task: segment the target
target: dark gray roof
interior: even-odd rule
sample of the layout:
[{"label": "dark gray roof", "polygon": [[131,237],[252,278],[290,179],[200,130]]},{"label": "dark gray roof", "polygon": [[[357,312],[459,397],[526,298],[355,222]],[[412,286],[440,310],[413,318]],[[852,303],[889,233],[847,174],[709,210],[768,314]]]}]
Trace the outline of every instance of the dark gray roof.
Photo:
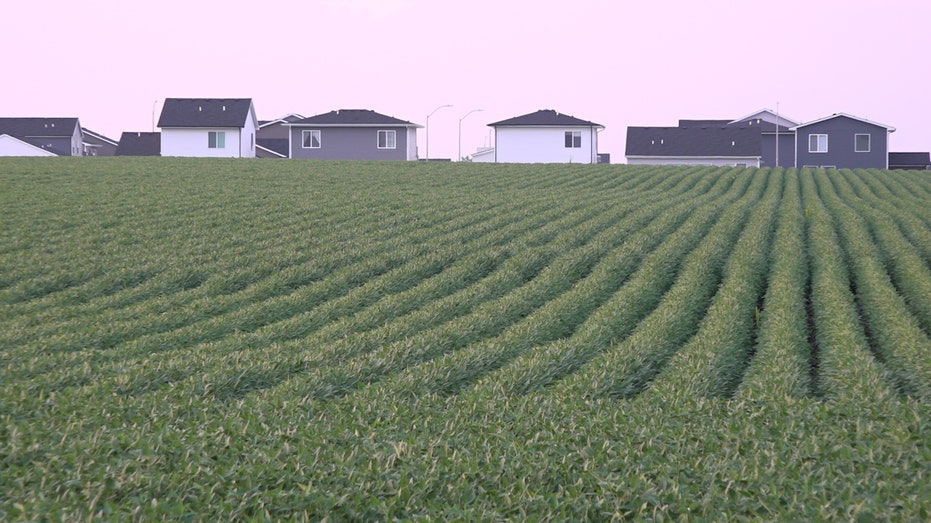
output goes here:
[{"label": "dark gray roof", "polygon": [[693,119],[680,119],[678,126],[683,128],[688,127],[709,127],[714,126],[721,127],[728,126],[732,120],[715,120]]},{"label": "dark gray roof", "polygon": [[757,157],[762,155],[761,130],[760,126],[746,127],[728,126],[724,127],[627,127],[626,156],[720,157]]},{"label": "dark gray roof", "polygon": [[21,139],[27,137],[71,137],[74,133],[76,126],[78,126],[78,118],[16,118],[0,118],[0,134],[6,134]]},{"label": "dark gray roof", "polygon": [[889,152],[889,156],[888,159],[890,167],[895,166],[931,166],[931,153],[927,152]]},{"label": "dark gray roof", "polygon": [[420,127],[410,122],[375,112],[371,110],[347,109],[341,109],[291,122],[291,125],[300,126],[387,126]]},{"label": "dark gray roof", "polygon": [[604,127],[599,124],[589,121],[584,120],[568,115],[556,112],[555,110],[540,110],[535,112],[488,124],[488,126],[494,127],[503,126],[565,126]]},{"label": "dark gray roof", "polygon": [[160,132],[123,132],[122,134],[115,154],[118,156],[160,156]]},{"label": "dark gray roof", "polygon": [[158,127],[164,128],[189,127],[244,127],[250,114],[252,99],[215,99],[185,98],[167,98],[164,102],[158,123]]},{"label": "dark gray roof", "polygon": [[267,139],[261,138],[256,140],[257,145],[288,157],[289,151],[289,141],[287,138],[281,139]]}]

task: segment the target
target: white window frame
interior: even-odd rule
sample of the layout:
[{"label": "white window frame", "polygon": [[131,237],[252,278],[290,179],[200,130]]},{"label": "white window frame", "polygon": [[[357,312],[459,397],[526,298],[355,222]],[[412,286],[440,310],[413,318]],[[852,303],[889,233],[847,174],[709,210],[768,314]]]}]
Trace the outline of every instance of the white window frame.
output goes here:
[{"label": "white window frame", "polygon": [[[809,144],[808,145],[808,153],[827,153],[829,145],[828,142],[828,134],[809,134],[808,137]],[[817,143],[815,149],[812,148],[812,139],[813,137],[817,138]],[[821,150],[821,137],[823,137],[823,150]]]},{"label": "white window frame", "polygon": [[[378,149],[396,149],[396,130],[377,130],[377,138],[376,145]],[[385,137],[384,146],[382,146],[382,141],[381,137],[384,135]]]},{"label": "white window frame", "polygon": [[[208,131],[208,149],[225,149],[225,131]],[[213,142],[213,145],[210,143]]]},{"label": "white window frame", "polygon": [[[854,135],[855,140],[854,147],[855,152],[860,153],[867,153],[871,152],[871,134],[867,133],[859,133]],[[861,150],[857,148],[858,144],[858,138],[864,135],[867,139],[867,146],[865,150]]]},{"label": "white window frame", "polygon": [[[317,129],[311,130],[302,130],[301,139],[302,144],[302,148],[307,149],[320,149],[322,146],[322,134],[321,130]],[[317,146],[314,146],[312,141],[309,142],[306,137],[309,136],[313,136],[316,135]],[[310,145],[306,144],[310,143]]]},{"label": "white window frame", "polygon": [[581,131],[565,131],[564,137],[569,139],[571,135],[571,144],[565,145],[565,148],[581,148]]}]

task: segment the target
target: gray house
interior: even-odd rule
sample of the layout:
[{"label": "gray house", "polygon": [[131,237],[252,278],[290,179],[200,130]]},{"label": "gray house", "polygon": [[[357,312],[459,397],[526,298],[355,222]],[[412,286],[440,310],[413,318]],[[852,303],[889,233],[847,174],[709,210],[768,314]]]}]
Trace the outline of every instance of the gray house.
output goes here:
[{"label": "gray house", "polygon": [[679,120],[677,127],[629,127],[627,133],[626,156],[629,164],[741,166],[747,167],[780,166],[793,165],[795,158],[795,135],[789,129],[799,123],[764,109],[735,120]]},{"label": "gray house", "polygon": [[296,113],[292,113],[277,119],[264,121],[260,120],[258,128],[256,132],[256,157],[263,158],[287,158],[289,153],[289,141],[288,136],[291,128],[284,126],[305,118],[305,117]]},{"label": "gray house", "polygon": [[118,145],[117,141],[85,128],[81,128],[85,155],[88,156],[114,156]]},{"label": "gray house", "polygon": [[417,129],[423,126],[368,110],[342,109],[294,121],[282,125],[290,129],[289,136],[289,157],[305,159],[403,160],[417,160]]},{"label": "gray house", "polygon": [[892,127],[842,113],[837,113],[830,116],[790,128],[796,135],[796,152],[795,167],[850,168],[868,168],[887,169],[889,165],[888,135],[896,130]]},{"label": "gray house", "polygon": [[28,118],[0,118],[0,137],[6,136],[0,144],[0,156],[28,156],[45,155],[68,156],[84,156],[83,136],[78,118]]}]

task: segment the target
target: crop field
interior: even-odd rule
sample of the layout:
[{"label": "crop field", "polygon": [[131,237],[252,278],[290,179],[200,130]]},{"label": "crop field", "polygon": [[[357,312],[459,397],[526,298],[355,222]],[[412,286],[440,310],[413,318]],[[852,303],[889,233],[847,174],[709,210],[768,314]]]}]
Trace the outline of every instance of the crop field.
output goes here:
[{"label": "crop field", "polygon": [[931,521],[931,172],[622,166],[453,164],[115,158],[0,159],[0,520],[459,520],[818,521]]}]

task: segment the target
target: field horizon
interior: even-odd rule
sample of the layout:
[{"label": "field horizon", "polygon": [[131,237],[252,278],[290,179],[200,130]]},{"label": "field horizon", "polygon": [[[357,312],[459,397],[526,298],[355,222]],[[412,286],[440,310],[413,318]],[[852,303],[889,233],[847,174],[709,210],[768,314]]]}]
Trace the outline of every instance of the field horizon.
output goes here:
[{"label": "field horizon", "polygon": [[0,382],[0,519],[373,520],[397,519],[558,520],[927,520],[931,515],[931,172],[683,167],[104,158],[0,159]]}]

